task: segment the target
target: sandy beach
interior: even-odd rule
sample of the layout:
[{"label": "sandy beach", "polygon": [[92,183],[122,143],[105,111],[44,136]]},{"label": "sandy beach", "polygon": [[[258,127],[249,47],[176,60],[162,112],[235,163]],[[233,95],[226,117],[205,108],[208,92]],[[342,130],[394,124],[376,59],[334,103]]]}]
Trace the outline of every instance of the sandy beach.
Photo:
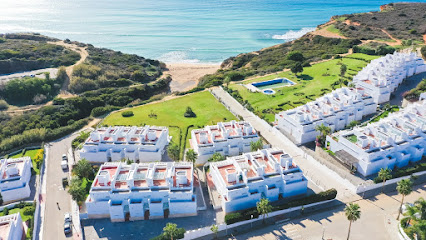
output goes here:
[{"label": "sandy beach", "polygon": [[170,74],[172,78],[172,82],[170,83],[171,91],[184,91],[189,90],[196,86],[198,82],[199,78],[207,74],[213,73],[220,68],[220,64],[205,64],[183,63],[167,63],[168,70],[163,73],[166,74]]}]

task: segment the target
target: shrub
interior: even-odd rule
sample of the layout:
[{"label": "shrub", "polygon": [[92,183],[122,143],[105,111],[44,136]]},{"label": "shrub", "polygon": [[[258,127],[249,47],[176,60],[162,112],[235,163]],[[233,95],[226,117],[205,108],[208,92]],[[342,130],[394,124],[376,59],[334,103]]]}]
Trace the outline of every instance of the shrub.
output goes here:
[{"label": "shrub", "polygon": [[9,106],[5,100],[0,100],[0,111],[3,110],[7,110]]},{"label": "shrub", "polygon": [[113,106],[107,105],[109,106],[101,107],[97,107],[92,109],[91,115],[95,117],[97,117],[111,112],[117,110],[121,108],[119,107]]},{"label": "shrub", "polygon": [[124,113],[123,111],[121,115],[124,117],[130,117],[134,116],[133,111],[124,111]]},{"label": "shrub", "polygon": [[35,209],[33,206],[29,206],[25,207],[23,212],[25,216],[26,215],[34,215]]},{"label": "shrub", "polygon": [[184,117],[189,118],[195,118],[196,116],[196,115],[191,108],[191,107],[188,106],[186,109],[185,114],[184,112]]}]

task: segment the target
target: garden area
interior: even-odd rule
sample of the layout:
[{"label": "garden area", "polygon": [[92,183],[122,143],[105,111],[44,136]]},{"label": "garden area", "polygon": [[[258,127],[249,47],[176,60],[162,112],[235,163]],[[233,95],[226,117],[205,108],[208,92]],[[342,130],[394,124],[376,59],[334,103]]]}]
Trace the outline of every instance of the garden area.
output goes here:
[{"label": "garden area", "polygon": [[[260,92],[251,92],[244,86],[239,83],[233,83],[228,86],[233,91],[237,90],[241,96],[243,101],[248,101],[255,113],[269,122],[275,121],[275,114],[281,111],[288,110],[315,100],[315,99],[340,87],[348,84],[356,74],[372,60],[380,56],[373,56],[359,53],[355,53],[339,59],[335,59],[313,65],[309,67],[305,67],[301,73],[297,75],[287,71],[258,78],[251,79],[241,82],[244,84],[263,81],[283,77],[287,78],[297,84],[293,86],[274,88],[276,93],[271,95],[267,95]],[[341,82],[339,81],[340,75],[340,69],[343,64],[347,65],[347,69]]]},{"label": "garden area", "polygon": [[32,239],[32,235],[33,229],[34,219],[35,205],[31,203],[24,202],[20,202],[10,209],[6,207],[0,212],[0,216],[4,216],[14,214],[16,213],[20,213],[23,222],[26,222],[28,229],[26,237],[26,239]]},{"label": "garden area", "polygon": [[38,176],[40,173],[40,168],[43,161],[44,155],[44,149],[33,149],[29,150],[23,149],[22,151],[17,153],[14,155],[8,156],[8,158],[18,158],[27,156],[31,158],[33,169]]},{"label": "garden area", "polygon": [[[193,129],[201,128],[207,125],[212,125],[222,121],[236,120],[236,117],[231,113],[208,91],[204,91],[186,95],[173,99],[167,101],[144,105],[124,110],[133,112],[133,116],[123,116],[122,111],[114,113],[105,118],[101,125],[112,125],[141,126],[146,125],[165,126],[169,127],[169,133],[172,137],[172,141],[180,147],[180,156],[183,156],[183,152],[187,145],[189,145],[190,131]],[[195,117],[184,117],[187,111],[189,106],[191,110],[195,115]]]}]

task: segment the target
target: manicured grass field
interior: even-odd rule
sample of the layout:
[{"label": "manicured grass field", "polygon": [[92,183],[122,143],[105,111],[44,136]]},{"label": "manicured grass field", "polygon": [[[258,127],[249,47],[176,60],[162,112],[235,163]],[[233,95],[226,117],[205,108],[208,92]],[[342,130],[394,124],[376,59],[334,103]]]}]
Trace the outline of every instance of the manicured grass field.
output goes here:
[{"label": "manicured grass field", "polygon": [[35,149],[31,150],[27,150],[23,156],[23,151],[15,155],[9,156],[9,158],[17,158],[25,156],[29,156],[31,158],[32,162],[33,168],[37,175],[39,175],[40,171],[40,169],[38,169],[36,163],[34,161],[35,157],[37,153],[40,149]]},{"label": "manicured grass field", "polygon": [[[237,118],[231,113],[218,101],[214,97],[209,91],[204,91],[162,102],[144,105],[125,110],[133,111],[134,116],[130,117],[122,117],[121,112],[114,113],[107,117],[102,123],[104,125],[148,125],[165,126],[169,127],[170,134],[173,138],[172,141],[181,145],[181,152],[183,149],[185,141],[188,145],[188,140],[190,137],[190,130],[194,128],[200,128],[206,125],[211,125],[221,121],[227,121],[234,120]],[[184,117],[185,110],[188,106],[191,107],[196,116],[195,118],[188,118]],[[185,139],[186,129],[192,125],[195,127],[188,129],[188,135]],[[182,134],[182,141],[179,140]]]},{"label": "manicured grass field", "polygon": [[[320,63],[304,68],[304,71],[296,77],[295,75],[288,71],[248,80],[244,81],[243,84],[262,81],[269,80],[281,77],[285,77],[297,83],[296,85],[273,89],[277,92],[272,95],[268,95],[258,92],[252,93],[240,83],[234,83],[229,86],[231,89],[238,90],[244,100],[247,100],[257,112],[261,112],[269,122],[273,122],[275,117],[274,114],[281,111],[291,109],[311,101],[333,90],[331,85],[339,80],[340,70],[340,63],[347,64],[347,70],[345,77],[351,78],[366,65],[370,60],[380,57],[356,53],[340,59],[335,59]],[[340,87],[339,84],[336,88]]]}]

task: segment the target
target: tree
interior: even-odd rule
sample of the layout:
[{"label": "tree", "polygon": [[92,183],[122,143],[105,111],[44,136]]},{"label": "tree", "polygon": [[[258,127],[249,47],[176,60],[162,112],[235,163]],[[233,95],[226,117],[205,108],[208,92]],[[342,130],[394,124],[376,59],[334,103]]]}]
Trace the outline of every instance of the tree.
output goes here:
[{"label": "tree", "polygon": [[256,206],[257,210],[260,215],[263,215],[263,224],[265,221],[265,217],[269,214],[267,213],[272,212],[272,206],[270,204],[269,200],[265,198],[263,198],[258,202],[257,202]]},{"label": "tree", "polygon": [[218,226],[215,224],[213,224],[210,229],[215,235],[216,240],[217,238],[218,230]]},{"label": "tree", "polygon": [[339,80],[340,84],[340,87],[342,87],[344,79],[345,74],[347,70],[347,66],[345,64],[341,64],[340,69],[340,82]]},{"label": "tree", "polygon": [[353,121],[351,121],[348,126],[350,128],[354,128],[357,124],[358,126],[359,122],[355,120]]},{"label": "tree", "polygon": [[71,180],[70,186],[69,187],[68,192],[72,197],[72,199],[78,202],[80,202],[84,201],[85,195],[85,189],[82,188],[82,180],[78,177],[73,177]]},{"label": "tree", "polygon": [[297,77],[297,73],[302,72],[303,72],[303,67],[301,63],[299,62],[298,62],[291,67],[291,72],[294,73]]},{"label": "tree", "polygon": [[167,151],[169,156],[172,160],[177,161],[179,160],[180,150],[178,145],[173,143],[169,143],[171,144],[169,145]]},{"label": "tree", "polygon": [[315,130],[320,132],[320,135],[317,139],[318,143],[322,146],[326,145],[325,144],[326,136],[331,133],[331,128],[322,124],[321,125],[317,125],[315,128]]},{"label": "tree", "polygon": [[211,157],[207,160],[210,162],[216,162],[220,161],[225,160],[225,157],[219,153],[218,154],[217,152],[213,154],[212,157]]},{"label": "tree", "polygon": [[34,158],[34,162],[36,163],[37,168],[41,168],[40,167],[43,161],[44,157],[44,149],[39,149],[41,150],[38,150]]},{"label": "tree", "polygon": [[392,178],[391,171],[392,170],[387,167],[385,168],[381,168],[378,174],[378,178],[383,181],[381,192],[383,193],[384,187],[386,180],[388,180]]},{"label": "tree", "polygon": [[223,82],[225,83],[223,84],[226,84],[227,89],[229,85],[229,84],[231,80],[232,79],[228,76],[226,76]]},{"label": "tree", "polygon": [[418,239],[425,240],[426,238],[426,220],[423,220],[419,221],[413,226],[417,234]]},{"label": "tree", "polygon": [[72,172],[77,176],[81,178],[86,178],[88,179],[93,174],[93,170],[92,165],[86,160],[88,159],[83,158],[74,166]]},{"label": "tree", "polygon": [[295,61],[298,62],[303,62],[305,59],[303,55],[300,51],[292,51],[288,53],[287,58],[289,60]]},{"label": "tree", "polygon": [[401,221],[401,225],[404,221],[406,226],[413,220],[418,220],[417,216],[418,210],[415,206],[406,205],[407,208],[405,213],[402,214],[405,216],[407,216],[402,220]]},{"label": "tree", "polygon": [[400,214],[402,210],[402,206],[404,202],[404,197],[408,195],[412,192],[412,183],[411,179],[403,179],[397,183],[397,189],[398,193],[402,195],[402,198],[397,219],[398,220],[400,216]]},{"label": "tree", "polygon": [[426,200],[424,198],[420,197],[419,199],[414,202],[415,207],[417,208],[421,216],[422,221],[423,220],[426,220]]},{"label": "tree", "polygon": [[185,114],[184,112],[184,117],[188,118],[192,118],[196,117],[196,115],[193,111],[191,107],[188,106],[186,109]]},{"label": "tree", "polygon": [[253,152],[258,150],[263,149],[263,143],[261,139],[258,139],[260,140],[250,142],[251,151],[253,151]]},{"label": "tree", "polygon": [[177,224],[171,223],[167,223],[165,227],[163,228],[163,232],[166,237],[171,239],[172,240],[177,238],[178,236],[178,231]]},{"label": "tree", "polygon": [[186,160],[193,163],[194,166],[195,163],[197,158],[197,154],[193,149],[189,149],[188,151],[187,149],[186,156]]},{"label": "tree", "polygon": [[351,227],[352,222],[354,222],[360,218],[361,214],[360,207],[358,204],[354,203],[348,203],[350,204],[346,206],[344,210],[345,214],[345,215],[349,221],[350,222],[348,231],[347,240],[349,240]]}]

